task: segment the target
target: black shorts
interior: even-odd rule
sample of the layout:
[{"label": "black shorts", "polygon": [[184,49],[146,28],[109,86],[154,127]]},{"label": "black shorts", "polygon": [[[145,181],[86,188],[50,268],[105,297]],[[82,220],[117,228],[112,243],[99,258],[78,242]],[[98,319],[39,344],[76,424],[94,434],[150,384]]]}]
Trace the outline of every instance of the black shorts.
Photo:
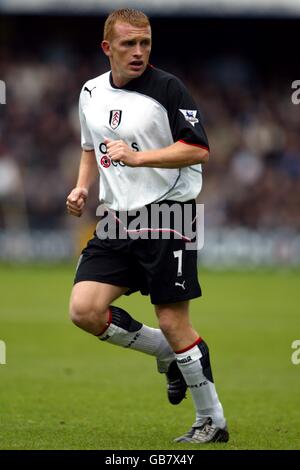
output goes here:
[{"label": "black shorts", "polygon": [[[165,225],[158,239],[149,238],[125,239],[100,239],[95,232],[94,237],[88,242],[87,246],[82,252],[76,272],[74,283],[85,281],[96,281],[129,288],[127,295],[139,291],[144,295],[150,295],[152,304],[165,304],[188,300],[201,296],[201,289],[198,281],[197,264],[197,249],[187,249],[188,244],[187,237],[178,235],[172,231],[172,220],[170,226],[171,239],[164,239],[162,234],[167,232]],[[188,201],[192,205],[195,212],[195,201]],[[175,201],[162,201],[170,205]],[[151,221],[147,224],[151,227]]]}]

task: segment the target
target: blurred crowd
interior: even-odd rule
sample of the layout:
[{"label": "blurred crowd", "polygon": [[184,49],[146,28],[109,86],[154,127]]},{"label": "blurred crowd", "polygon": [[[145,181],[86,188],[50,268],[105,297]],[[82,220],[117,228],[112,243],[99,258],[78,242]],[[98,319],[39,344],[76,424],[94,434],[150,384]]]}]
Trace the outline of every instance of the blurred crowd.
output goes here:
[{"label": "blurred crowd", "polygon": [[[287,227],[293,229],[300,229],[299,207],[300,203],[300,107],[291,102],[291,82],[300,77],[291,77],[290,81],[279,81],[272,75],[261,77],[258,69],[240,57],[226,55],[209,60],[193,67],[192,73],[180,68],[175,58],[155,65],[173,72],[183,80],[199,105],[211,147],[210,163],[204,169],[204,186],[199,200],[205,203],[206,223],[212,226],[245,226],[253,228],[268,228]],[[7,85],[6,105],[0,105],[0,227],[26,224],[30,227],[43,229],[64,228],[71,222],[65,211],[65,198],[75,184],[80,154],[80,132],[78,116],[78,96],[84,81],[108,70],[108,64],[101,54],[88,58],[74,55],[70,50],[58,47],[45,51],[42,57],[36,58],[27,52],[17,62],[9,49],[1,49],[0,77]],[[97,191],[95,186],[92,200],[89,204],[90,217],[96,219]]]}]

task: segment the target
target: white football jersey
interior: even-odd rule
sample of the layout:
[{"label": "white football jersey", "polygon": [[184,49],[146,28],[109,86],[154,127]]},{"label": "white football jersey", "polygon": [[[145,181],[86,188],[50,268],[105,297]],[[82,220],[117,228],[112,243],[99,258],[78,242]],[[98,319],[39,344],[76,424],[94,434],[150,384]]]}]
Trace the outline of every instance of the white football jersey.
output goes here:
[{"label": "white football jersey", "polygon": [[202,184],[202,172],[200,164],[178,169],[166,169],[141,167],[131,168],[120,162],[113,162],[107,157],[105,139],[124,140],[133,151],[144,151],[166,147],[177,141],[182,141],[188,144],[208,149],[208,141],[202,125],[199,111],[183,84],[174,76],[149,65],[141,77],[132,80],[122,88],[115,87],[110,71],[86,82],[81,91],[79,103],[79,112],[81,127],[81,140],[83,150],[95,150],[100,176],[100,199],[107,207],[116,211],[133,210],[154,202],[169,200],[184,202],[193,199],[199,194]]}]

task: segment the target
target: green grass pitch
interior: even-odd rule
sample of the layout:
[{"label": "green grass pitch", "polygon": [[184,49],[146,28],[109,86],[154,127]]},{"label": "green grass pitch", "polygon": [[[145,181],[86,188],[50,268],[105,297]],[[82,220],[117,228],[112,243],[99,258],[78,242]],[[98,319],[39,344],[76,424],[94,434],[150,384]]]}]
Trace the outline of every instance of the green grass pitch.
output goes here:
[{"label": "green grass pitch", "polygon": [[[6,343],[6,365],[0,365],[0,449],[162,449],[200,449],[197,445],[175,444],[172,439],[186,431],[193,422],[194,412],[190,395],[180,406],[171,406],[166,400],[165,377],[157,373],[154,359],[143,354],[102,343],[73,326],[68,319],[68,300],[72,282],[74,266],[47,266],[23,267],[1,266],[0,271],[0,339]],[[204,449],[300,449],[300,365],[293,365],[291,361],[293,340],[300,339],[300,323],[299,308],[300,292],[299,271],[203,272],[199,274],[205,296],[192,302],[191,313],[194,325],[210,346],[212,365],[218,392],[225,410],[231,435],[229,444],[208,444]],[[117,302],[137,319],[155,327],[156,322],[149,299],[136,294]]]}]

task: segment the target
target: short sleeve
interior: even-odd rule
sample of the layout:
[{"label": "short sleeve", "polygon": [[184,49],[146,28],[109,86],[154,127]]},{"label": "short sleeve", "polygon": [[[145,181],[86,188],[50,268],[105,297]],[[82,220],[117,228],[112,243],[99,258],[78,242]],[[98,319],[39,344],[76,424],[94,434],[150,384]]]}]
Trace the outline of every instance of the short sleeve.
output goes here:
[{"label": "short sleeve", "polygon": [[83,109],[82,97],[82,93],[80,94],[79,103],[79,115],[81,130],[81,145],[83,150],[94,150],[94,146],[91,134],[88,127]]},{"label": "short sleeve", "polygon": [[175,142],[180,141],[209,150],[209,146],[207,136],[203,126],[200,112],[195,102],[181,81],[174,77],[168,84],[168,114],[172,135]]}]

